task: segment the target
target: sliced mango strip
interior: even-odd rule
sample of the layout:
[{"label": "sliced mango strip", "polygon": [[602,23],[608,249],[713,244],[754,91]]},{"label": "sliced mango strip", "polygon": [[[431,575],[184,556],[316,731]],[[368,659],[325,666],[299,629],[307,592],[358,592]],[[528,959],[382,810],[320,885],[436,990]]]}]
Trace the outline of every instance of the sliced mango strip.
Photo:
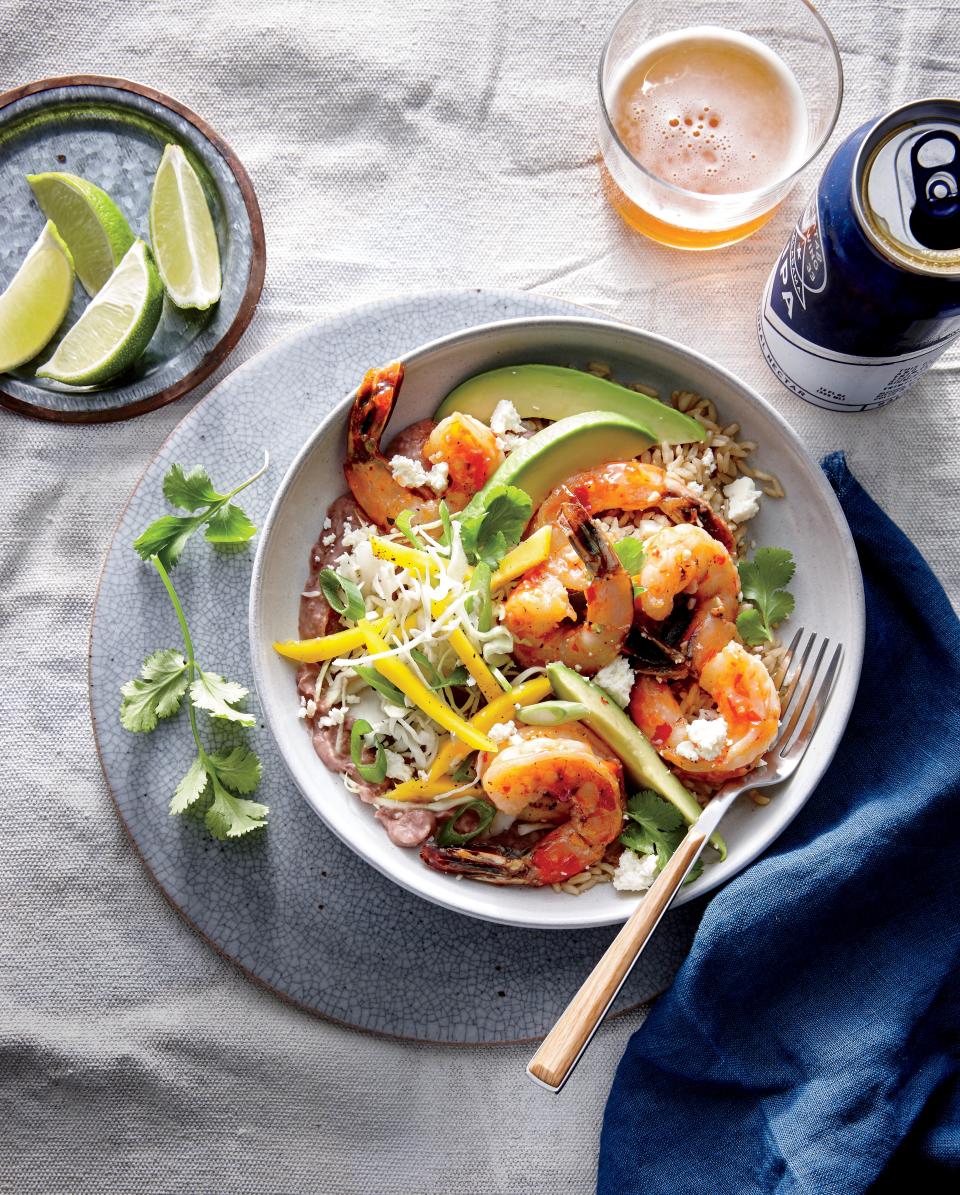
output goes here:
[{"label": "sliced mango strip", "polygon": [[540,529],[527,539],[508,552],[491,578],[491,590],[495,592],[545,560],[549,554],[551,546],[552,530],[549,525]]},{"label": "sliced mango strip", "polygon": [[388,646],[371,624],[361,623],[359,627],[363,635],[367,651],[373,657],[371,662],[378,672],[397,687],[429,717],[466,744],[465,754],[472,750],[498,751],[497,746],[488,736],[462,718],[420,680],[406,664],[395,656],[377,654],[389,652]]},{"label": "sliced mango strip", "polygon": [[412,547],[402,544],[384,540],[378,537],[371,537],[370,542],[374,556],[381,559],[390,561],[399,567],[415,572],[422,576],[429,572],[435,573],[439,571],[439,567],[436,561],[428,554]]},{"label": "sliced mango strip", "polygon": [[[387,795],[393,800],[405,800],[422,802],[433,800],[461,787],[449,774],[433,780],[412,780],[404,782],[391,789]],[[479,789],[471,788],[457,794],[464,796],[483,795]]]},{"label": "sliced mango strip", "polygon": [[[365,639],[359,627],[355,627],[325,636],[300,640],[277,641],[273,643],[274,650],[284,657],[301,662],[318,662],[333,659],[365,645]],[[380,634],[391,620],[387,617],[369,623]]]},{"label": "sliced mango strip", "polygon": [[[551,543],[551,528],[547,526],[540,529],[526,540],[506,554],[492,577],[491,584],[493,591],[502,588],[533,567],[543,562],[549,554]],[[424,575],[428,572],[435,573],[440,570],[437,561],[428,554],[412,547],[372,536],[370,542],[373,553],[377,558],[391,561],[398,566]],[[469,580],[472,570],[468,570],[465,580]]]},{"label": "sliced mango strip", "polygon": [[[546,676],[536,677],[497,697],[470,719],[469,727],[482,734],[486,734],[495,723],[510,721],[517,705],[525,706],[539,702],[552,692],[552,684]],[[442,745],[430,769],[429,779],[434,780],[447,773],[469,754],[469,748],[451,738]]]},{"label": "sliced mango strip", "polygon": [[476,682],[478,687],[488,702],[498,699],[503,693],[503,689],[498,683],[481,655],[477,652],[464,632],[460,628],[456,628],[449,634],[449,642],[459,658]]}]

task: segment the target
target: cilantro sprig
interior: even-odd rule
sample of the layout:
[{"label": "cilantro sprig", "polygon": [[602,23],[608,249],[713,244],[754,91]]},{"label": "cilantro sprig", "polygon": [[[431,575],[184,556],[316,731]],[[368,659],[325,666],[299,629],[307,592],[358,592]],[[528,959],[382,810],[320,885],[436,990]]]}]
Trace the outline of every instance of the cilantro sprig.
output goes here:
[{"label": "cilantro sprig", "polygon": [[464,511],[459,517],[461,542],[470,564],[486,564],[495,570],[505,554],[518,544],[532,513],[532,500],[522,489],[508,485],[497,485],[485,497],[483,509],[477,514],[468,515]]},{"label": "cilantro sprig", "polygon": [[192,513],[185,515],[164,515],[147,526],[134,542],[134,548],[144,561],[156,555],[166,570],[172,570],[177,564],[189,539],[203,526],[206,540],[216,545],[234,545],[246,542],[256,533],[256,527],[246,514],[232,499],[262,476],[270,464],[268,454],[263,465],[256,473],[228,492],[222,493],[215,489],[205,468],[197,466],[187,471],[179,464],[174,464],[165,476],[163,482],[163,492],[169,504]]},{"label": "cilantro sprig", "polygon": [[[658,872],[662,870],[685,836],[688,828],[680,812],[672,805],[652,790],[642,790],[628,799],[626,815],[631,823],[620,835],[621,844],[639,854],[656,856]],[[689,883],[703,872],[699,858],[684,882]]]},{"label": "cilantro sprig", "polygon": [[217,839],[234,839],[264,826],[269,807],[241,796],[253,792],[260,781],[261,767],[258,756],[243,744],[224,752],[208,751],[200,737],[197,714],[200,709],[213,718],[244,726],[254,725],[255,717],[236,706],[249,694],[247,688],[199,666],[183,608],[161,558],[155,553],[150,559],[166,589],[177,616],[183,639],[183,652],[165,648],[147,656],[139,677],[121,686],[120,720],[125,729],[135,733],[147,733],[155,729],[159,720],[177,713],[186,695],[188,714],[197,754],[177,786],[169,807],[172,815],[180,814],[204,799],[210,799],[203,818],[208,829]]},{"label": "cilantro sprig", "polygon": [[795,604],[794,597],[786,588],[795,574],[795,563],[791,552],[787,548],[763,547],[757,550],[752,561],[744,561],[738,566],[743,597],[752,604],[741,611],[736,622],[738,632],[745,643],[755,646],[772,641],[774,628],[793,612]]}]

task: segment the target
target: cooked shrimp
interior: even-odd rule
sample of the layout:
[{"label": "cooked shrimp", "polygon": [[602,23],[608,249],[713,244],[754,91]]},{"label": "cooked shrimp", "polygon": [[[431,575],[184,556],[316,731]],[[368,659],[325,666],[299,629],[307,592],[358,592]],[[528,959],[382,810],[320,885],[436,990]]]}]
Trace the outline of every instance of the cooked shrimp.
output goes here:
[{"label": "cooked shrimp", "polygon": [[573,475],[547,497],[537,512],[534,522],[534,529],[555,521],[562,506],[573,494],[586,506],[590,514],[595,516],[607,511],[652,511],[662,513],[673,523],[698,523],[730,550],[735,544],[728,527],[704,500],[670,475],[661,467],[634,460],[627,460],[608,464]]},{"label": "cooked shrimp", "polygon": [[583,507],[572,499],[558,511],[558,522],[554,527],[549,558],[523,576],[504,603],[504,624],[515,637],[514,656],[524,666],[541,665],[558,660],[589,675],[615,660],[633,621],[632,581],[612,549],[600,524],[588,518]]},{"label": "cooked shrimp", "polygon": [[[405,487],[395,478],[391,464],[381,450],[382,437],[395,406],[404,376],[402,363],[396,363],[367,371],[357,391],[349,419],[347,452],[344,470],[347,482],[356,500],[370,518],[383,527],[391,525],[402,510],[412,510],[420,522],[429,522],[439,515],[439,495],[431,486]],[[441,463],[447,465],[447,483],[443,495],[451,511],[460,510],[485,483],[503,460],[494,433],[472,418],[455,413],[435,426],[420,422],[414,441],[423,449],[416,459],[427,468]]]},{"label": "cooked shrimp", "polygon": [[443,462],[448,466],[449,484],[444,496],[448,506],[453,511],[460,511],[486,483],[503,462],[504,456],[491,429],[468,414],[454,413],[436,425],[423,447],[423,455],[426,461],[435,464]]},{"label": "cooked shrimp", "polygon": [[690,744],[689,725],[671,688],[652,677],[638,677],[631,696],[630,712],[634,721],[647,736],[664,759],[683,771],[715,780],[742,774],[749,770],[776,738],[780,717],[780,701],[775,685],[761,660],[747,652],[739,642],[730,641],[708,660],[699,675],[698,685],[712,700],[718,714],[726,722],[726,740],[712,759],[698,758],[699,752]]},{"label": "cooked shrimp", "polygon": [[581,738],[536,734],[517,745],[504,748],[486,765],[481,785],[497,809],[514,817],[530,809],[544,813],[533,820],[556,821],[556,815],[542,806],[552,801],[566,817],[528,851],[518,854],[495,848],[442,848],[428,842],[421,849],[421,857],[428,866],[492,884],[539,886],[563,882],[599,862],[622,828],[624,804],[622,768],[618,761],[601,757]]}]

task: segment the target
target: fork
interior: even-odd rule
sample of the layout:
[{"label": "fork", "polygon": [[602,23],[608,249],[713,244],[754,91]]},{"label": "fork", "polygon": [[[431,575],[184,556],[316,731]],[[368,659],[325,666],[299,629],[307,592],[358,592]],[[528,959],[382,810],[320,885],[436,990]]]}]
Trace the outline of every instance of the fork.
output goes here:
[{"label": "fork", "polygon": [[776,740],[750,775],[728,781],[705,807],[638,906],[566,1008],[527,1066],[527,1074],[538,1084],[558,1093],[579,1061],[639,957],[706,844],[737,797],[744,792],[782,783],[796,771],[814,736],[829,701],[843,656],[843,644],[837,644],[824,670],[830,641],[799,629],[774,674],[781,701],[781,720]]}]

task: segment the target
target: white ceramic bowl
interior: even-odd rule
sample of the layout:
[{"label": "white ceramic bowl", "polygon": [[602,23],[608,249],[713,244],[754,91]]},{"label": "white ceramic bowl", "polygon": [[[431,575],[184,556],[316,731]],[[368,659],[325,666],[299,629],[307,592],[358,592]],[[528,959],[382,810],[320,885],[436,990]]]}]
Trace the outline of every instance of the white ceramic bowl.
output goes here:
[{"label": "white ceramic bowl", "polygon": [[[664,395],[678,389],[700,392],[714,399],[724,420],[740,422],[745,437],[758,442],[758,464],[781,479],[788,498],[765,501],[750,530],[757,543],[790,547],[799,565],[792,587],[798,604],[791,625],[804,625],[846,645],[844,665],[825,719],[800,768],[764,808],[744,799],[728,813],[722,829],[730,851],[725,862],[707,866],[701,877],[682,891],[677,903],[692,899],[731,878],[775,840],[809,798],[834,753],[850,713],[860,672],[864,627],[862,583],[854,545],[839,504],[821,472],[788,425],[751,388],[692,349],[629,327],[586,319],[547,317],[504,321],[471,329],[431,343],[405,356],[405,381],[389,433],[430,415],[453,387],[474,374],[504,365],[539,362],[581,366],[591,361],[608,362],[617,381],[644,383]],[[260,539],[251,583],[250,632],[254,676],[267,723],[299,788],[320,818],[365,860],[406,889],[448,908],[490,921],[540,928],[577,928],[622,922],[635,907],[637,897],[600,884],[578,898],[541,889],[490,886],[432,871],[421,863],[417,851],[394,847],[369,807],[360,803],[318,760],[303,722],[298,717],[293,665],[272,651],[273,640],[295,637],[300,594],[309,558],[328,504],[346,489],[342,471],[347,417],[353,396],[348,394],[307,441],[279,487]]]}]

